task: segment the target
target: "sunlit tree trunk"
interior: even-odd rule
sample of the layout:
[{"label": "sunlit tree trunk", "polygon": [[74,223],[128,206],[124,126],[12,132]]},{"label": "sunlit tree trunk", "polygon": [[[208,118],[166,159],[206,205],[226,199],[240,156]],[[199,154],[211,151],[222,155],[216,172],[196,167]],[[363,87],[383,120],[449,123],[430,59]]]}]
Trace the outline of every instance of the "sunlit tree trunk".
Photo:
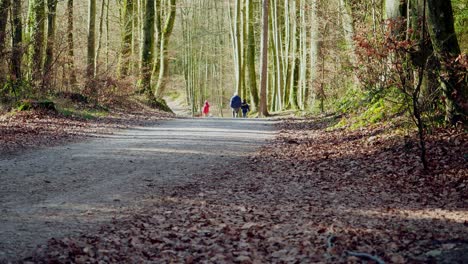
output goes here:
[{"label": "sunlit tree trunk", "polygon": [[249,79],[250,93],[252,100],[252,109],[256,109],[259,104],[259,99],[256,76],[255,61],[256,57],[255,56],[255,49],[256,51],[255,43],[254,20],[255,22],[253,0],[247,0],[247,7],[248,11],[247,12],[248,16],[247,20],[248,26],[248,40],[247,59]]},{"label": "sunlit tree trunk", "polygon": [[236,59],[237,57],[236,64],[236,70],[238,73],[236,77],[236,90],[239,95],[241,95],[242,91],[242,78],[243,80],[242,73],[242,56],[241,35],[241,4],[241,0],[236,0],[235,13],[235,45]]},{"label": "sunlit tree trunk", "polygon": [[274,68],[273,73],[274,77],[271,83],[274,84],[271,88],[274,89],[272,94],[275,103],[271,105],[275,110],[279,110],[283,108],[283,97],[285,91],[284,84],[284,60],[285,56],[283,53],[282,29],[280,29],[279,15],[278,6],[278,0],[273,0],[273,4],[270,12],[271,16],[270,23],[271,28],[270,33],[272,41],[272,48],[273,56],[274,64],[273,62]]},{"label": "sunlit tree trunk", "polygon": [[29,16],[28,27],[30,35],[31,42],[29,60],[29,69],[31,72],[31,78],[34,84],[38,86],[42,79],[42,74],[44,59],[45,33],[45,0],[29,0]]},{"label": "sunlit tree trunk", "polygon": [[97,75],[99,72],[100,64],[101,66],[100,60],[100,56],[104,31],[104,18],[105,14],[106,0],[102,0],[101,5],[99,20],[99,28],[98,33],[97,47],[95,57],[95,74]]},{"label": "sunlit tree trunk", "polygon": [[[106,70],[109,71],[110,63],[109,65],[110,43],[110,32],[109,13],[109,4],[110,0],[107,0],[106,9],[106,49],[105,54],[106,52]],[[139,60],[135,60],[137,64]]]},{"label": "sunlit tree trunk", "polygon": [[122,22],[121,33],[122,37],[121,42],[121,48],[119,66],[119,76],[124,77],[128,75],[128,71],[130,67],[130,59],[132,51],[133,28],[134,16],[135,16],[134,11],[134,0],[123,0],[122,7]]},{"label": "sunlit tree trunk", "polygon": [[[346,42],[347,49],[349,56],[349,60],[353,68],[357,68],[357,59],[355,51],[354,38],[354,25],[352,15],[351,8],[346,5],[345,0],[339,0],[339,3],[341,15],[341,20],[342,26],[344,33],[344,38]],[[354,72],[356,71],[352,71],[352,75],[354,79],[354,82],[358,83],[358,79]]]},{"label": "sunlit tree trunk", "polygon": [[292,49],[294,41],[292,37],[291,22],[291,13],[290,8],[291,0],[284,0],[284,14],[283,18],[284,34],[284,41],[283,45],[278,46],[283,49],[281,57],[283,61],[282,63],[283,67],[283,76],[282,78],[284,83],[282,87],[283,91],[279,93],[281,94],[281,100],[283,107],[282,106],[281,111],[289,106],[290,93],[291,85],[291,79],[294,59],[292,57]]},{"label": "sunlit tree trunk", "polygon": [[300,14],[302,24],[301,29],[301,67],[300,65],[301,71],[301,103],[301,107],[304,111],[308,107],[309,97],[309,85],[310,85],[309,81],[309,77],[311,70],[309,67],[309,58],[308,41],[313,42],[310,40],[311,32],[311,27],[309,23],[310,15],[309,9],[307,5],[304,0],[300,0],[301,6],[301,16]]},{"label": "sunlit tree trunk", "polygon": [[317,10],[317,2],[312,2],[310,9],[311,37],[309,49],[309,64],[310,76],[309,83],[311,87],[311,98],[310,100],[313,106],[314,102],[315,104],[315,99],[317,95],[313,89],[313,84],[317,83],[318,75],[318,59],[319,29],[318,24],[319,22]]},{"label": "sunlit tree trunk", "polygon": [[176,0],[168,0],[168,4],[169,12],[166,18],[165,22],[163,26],[159,31],[160,41],[159,58],[160,68],[158,73],[157,71],[158,77],[156,87],[156,97],[161,99],[164,94],[166,83],[165,79],[167,75],[168,71],[168,62],[167,53],[169,41],[174,27],[176,15]]},{"label": "sunlit tree trunk", "polygon": [[291,89],[289,101],[292,109],[297,110],[299,107],[298,100],[299,90],[300,66],[300,61],[301,59],[299,54],[300,42],[300,13],[299,15],[300,9],[299,0],[293,0],[294,4],[292,9],[292,13],[294,16],[292,19],[292,30],[291,35],[292,45],[292,68],[291,73],[292,71]]},{"label": "sunlit tree trunk", "polygon": [[242,0],[241,21],[241,26],[242,24],[241,31],[242,29],[241,38],[241,46],[242,56],[241,77],[242,87],[241,98],[243,99],[247,99],[248,95],[247,95],[249,91],[246,79],[247,67],[247,58],[248,40],[247,23],[248,25],[247,18],[247,14],[246,9],[245,0]]},{"label": "sunlit tree trunk", "polygon": [[406,5],[406,0],[400,1],[402,0],[385,0],[385,12],[387,19],[395,19],[399,17],[404,16],[406,13],[406,9],[407,3]]},{"label": "sunlit tree trunk", "polygon": [[44,69],[44,86],[49,89],[50,89],[51,82],[53,77],[53,63],[55,59],[54,49],[55,44],[56,24],[57,0],[47,0],[47,43],[45,60]]},{"label": "sunlit tree trunk", "polygon": [[268,62],[268,41],[269,7],[269,0],[263,0],[262,36],[262,48],[261,57],[262,61],[261,68],[261,77],[260,100],[260,109],[259,113],[263,116],[268,116],[267,96]]}]

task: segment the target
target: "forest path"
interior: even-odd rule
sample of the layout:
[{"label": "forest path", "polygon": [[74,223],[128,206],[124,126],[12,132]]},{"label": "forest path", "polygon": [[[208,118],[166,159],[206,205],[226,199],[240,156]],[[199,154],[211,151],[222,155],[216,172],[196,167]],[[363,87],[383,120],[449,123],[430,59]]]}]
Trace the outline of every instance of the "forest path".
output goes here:
[{"label": "forest path", "polygon": [[178,119],[162,122],[153,127],[140,127],[119,131],[113,134],[79,143],[33,151],[4,159],[0,158],[0,261],[13,260],[26,254],[40,244],[44,244],[47,239],[95,229],[101,223],[130,214],[139,207],[145,197],[163,194],[166,186],[180,186],[195,181],[196,176],[219,170],[225,165],[234,163],[241,160],[263,144],[275,134],[273,121],[254,119],[203,119]]}]

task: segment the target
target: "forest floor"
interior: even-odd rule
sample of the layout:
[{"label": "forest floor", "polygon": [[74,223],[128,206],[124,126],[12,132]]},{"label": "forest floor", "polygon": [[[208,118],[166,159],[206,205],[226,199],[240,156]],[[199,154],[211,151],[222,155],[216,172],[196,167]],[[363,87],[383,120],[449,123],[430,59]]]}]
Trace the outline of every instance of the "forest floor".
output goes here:
[{"label": "forest floor", "polygon": [[[0,248],[5,260],[20,252],[14,246],[29,250],[36,245],[41,245],[25,260],[37,262],[72,262],[175,263],[303,263],[320,262],[337,263],[360,262],[366,259],[381,263],[468,263],[468,138],[466,132],[459,130],[435,130],[428,138],[429,173],[421,169],[415,138],[399,136],[392,127],[379,127],[352,131],[327,129],[335,120],[324,118],[279,120],[179,119],[144,128],[122,131],[102,139],[36,151],[0,161],[0,170],[2,185]],[[9,183],[3,175],[11,175]],[[16,186],[8,192],[8,184]],[[261,143],[275,136],[268,144]],[[19,182],[18,176],[27,179]],[[273,122],[279,131],[273,130]]]}]

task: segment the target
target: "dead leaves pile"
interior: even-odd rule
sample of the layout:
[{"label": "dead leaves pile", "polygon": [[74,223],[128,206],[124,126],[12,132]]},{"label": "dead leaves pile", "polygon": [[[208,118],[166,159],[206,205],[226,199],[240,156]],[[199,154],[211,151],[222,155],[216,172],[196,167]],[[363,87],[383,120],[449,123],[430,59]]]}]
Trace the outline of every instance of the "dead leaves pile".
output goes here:
[{"label": "dead leaves pile", "polygon": [[356,131],[325,131],[326,123],[310,120],[283,121],[278,139],[248,160],[237,164],[220,164],[217,174],[200,176],[197,181],[183,186],[163,189],[165,196],[149,199],[147,207],[130,219],[118,220],[105,226],[96,234],[84,234],[77,237],[52,240],[28,260],[37,262],[76,263],[104,263],[108,262],[137,263],[266,263],[359,263],[363,260],[385,263],[462,263],[468,261],[468,171],[465,157],[468,144],[466,133],[454,130],[440,130],[429,136],[428,141],[431,172],[424,172],[421,167],[415,139],[398,137],[389,132],[391,127]]},{"label": "dead leaves pile", "polygon": [[107,116],[89,120],[84,118],[65,116],[54,112],[44,111],[28,111],[11,114],[0,115],[0,154],[9,154],[38,147],[57,145],[86,137],[95,136],[102,134],[109,134],[116,129],[128,128],[129,126],[146,125],[153,124],[158,120],[170,118],[172,115],[148,108],[140,105],[131,108],[119,109],[112,109]]}]

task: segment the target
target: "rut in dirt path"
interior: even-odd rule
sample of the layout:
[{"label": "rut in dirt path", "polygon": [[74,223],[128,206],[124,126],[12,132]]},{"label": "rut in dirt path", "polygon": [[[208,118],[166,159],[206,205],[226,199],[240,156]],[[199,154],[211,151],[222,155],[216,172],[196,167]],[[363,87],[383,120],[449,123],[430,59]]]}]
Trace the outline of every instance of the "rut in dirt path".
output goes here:
[{"label": "rut in dirt path", "polygon": [[156,127],[140,127],[122,131],[100,138],[80,143],[38,150],[12,157],[0,159],[0,261],[19,259],[40,244],[44,244],[50,237],[58,237],[96,229],[100,223],[105,223],[113,218],[128,215],[141,206],[141,201],[144,197],[161,195],[165,187],[183,185],[195,180],[195,176],[206,174],[220,169],[225,164],[231,164],[242,160],[271,138],[275,133],[272,121],[251,119],[178,119],[162,122]]}]

